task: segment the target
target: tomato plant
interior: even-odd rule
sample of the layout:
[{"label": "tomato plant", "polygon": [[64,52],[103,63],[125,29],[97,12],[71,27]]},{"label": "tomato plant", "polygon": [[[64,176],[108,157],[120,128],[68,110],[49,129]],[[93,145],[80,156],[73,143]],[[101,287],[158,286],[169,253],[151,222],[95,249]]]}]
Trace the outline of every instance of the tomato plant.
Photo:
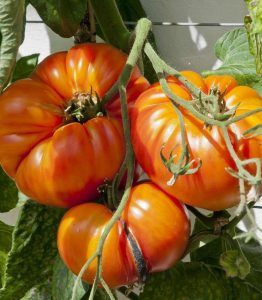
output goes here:
[{"label": "tomato plant", "polygon": [[[121,125],[121,118],[119,96],[114,96],[104,108],[100,106],[102,98],[117,80],[126,60],[126,55],[111,46],[104,44],[86,44],[73,47],[67,52],[62,52],[53,54],[40,63],[30,79],[19,80],[12,84],[2,95],[0,101],[0,162],[7,174],[13,178],[22,192],[41,203],[57,206],[67,207],[96,198],[98,194],[97,189],[106,180],[112,180],[121,165],[124,155],[124,143]],[[148,87],[148,83],[136,68],[132,74],[127,91],[128,102],[131,107],[134,101],[140,93]]]},{"label": "tomato plant", "polygon": [[[0,213],[8,211],[17,206],[20,211],[16,226],[9,226],[0,220],[0,300],[18,299],[88,300],[117,299],[122,292],[130,299],[152,300],[211,299],[261,299],[262,248],[257,240],[261,231],[256,214],[260,206],[262,176],[261,161],[261,85],[261,38],[262,34],[261,1],[245,0],[252,14],[244,19],[246,28],[236,28],[222,36],[215,45],[215,53],[221,64],[218,69],[202,71],[202,76],[193,71],[178,71],[161,59],[154,41],[152,27],[139,0],[27,0],[4,0],[0,7],[0,164],[4,169],[0,174]],[[72,37],[77,47],[51,55],[37,65],[43,53],[21,57],[14,66],[19,46],[23,40],[27,6],[29,2],[35,8],[45,24],[62,37]],[[137,182],[137,159],[151,178],[148,182]],[[249,225],[246,232],[236,227],[245,216]],[[194,224],[191,233],[189,217],[179,199],[186,203]],[[191,32],[193,41],[202,45],[201,39],[194,39],[197,27]],[[97,35],[107,44],[95,44]],[[199,211],[197,207],[207,208],[215,212]],[[165,51],[163,44],[158,43],[160,52]],[[46,205],[66,206],[67,210]],[[39,202],[31,201],[22,191]],[[9,223],[9,215],[0,215],[1,220],[6,217]],[[167,22],[165,26],[182,25]],[[221,210],[236,204],[231,210]],[[176,41],[178,47],[181,42],[177,36]]]},{"label": "tomato plant", "polygon": [[[103,277],[110,287],[114,287],[124,285],[128,285],[142,278],[144,272],[157,272],[165,270],[172,266],[180,259],[184,252],[188,241],[190,228],[188,217],[183,207],[176,199],[169,196],[152,183],[148,182],[139,184],[132,188],[128,202],[122,214],[120,219],[111,229],[106,240],[102,257]],[[65,214],[60,224],[58,232],[58,246],[59,252],[66,265],[75,273],[78,274],[85,261],[93,255],[105,226],[112,216],[112,212],[101,204],[87,203],[72,208]],[[83,279],[92,284],[96,273],[96,261],[93,262],[84,274]],[[144,262],[146,271],[140,269]]]},{"label": "tomato plant", "polygon": [[[167,192],[187,204],[211,210],[222,210],[238,204],[238,180],[227,173],[228,168],[235,169],[235,163],[230,154],[224,141],[221,129],[216,126],[208,126],[186,111],[181,109],[185,123],[188,151],[195,164],[201,160],[202,165],[195,174],[178,176],[174,184],[168,184],[172,174],[164,164],[160,154],[162,150],[165,157],[174,156],[173,161],[177,162],[181,156],[182,149],[180,128],[178,118],[171,102],[163,92],[158,83],[140,95],[132,111],[132,140],[136,157],[144,170],[152,180]],[[262,99],[256,91],[248,87],[238,86],[236,81],[232,76],[212,75],[204,79],[192,71],[181,72],[186,78],[197,86],[205,93],[219,93],[223,99],[221,103],[221,109],[229,110],[238,105],[235,114],[236,116],[262,106]],[[251,128],[259,125],[262,121],[262,114],[259,113],[231,125],[229,132],[232,144],[239,156],[245,159],[250,159],[256,157],[262,157],[262,148],[261,137],[245,137],[244,132]],[[168,80],[170,89],[177,95],[190,102],[192,97],[188,89],[175,78],[169,77]]]}]

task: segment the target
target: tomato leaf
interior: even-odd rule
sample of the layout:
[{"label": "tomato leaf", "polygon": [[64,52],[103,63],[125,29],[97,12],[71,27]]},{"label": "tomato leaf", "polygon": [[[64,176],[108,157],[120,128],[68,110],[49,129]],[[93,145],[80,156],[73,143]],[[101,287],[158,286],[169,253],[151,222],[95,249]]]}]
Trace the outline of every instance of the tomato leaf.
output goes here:
[{"label": "tomato leaf", "polygon": [[239,279],[233,279],[227,278],[223,272],[217,268],[212,267],[200,262],[192,262],[188,263],[180,263],[174,268],[164,272],[152,275],[150,277],[146,284],[143,292],[138,298],[142,300],[156,300],[160,299],[179,300],[185,299],[196,300],[210,300],[239,299],[243,300],[250,299],[261,299],[262,294],[257,290],[245,282]]},{"label": "tomato leaf", "polygon": [[[55,261],[53,270],[52,285],[52,300],[71,300],[72,296],[72,292],[76,277],[65,265],[62,260],[58,256]],[[76,296],[76,300],[88,300],[90,292],[89,285],[82,281],[78,286]],[[97,289],[94,300],[107,300],[108,296],[103,289]]]},{"label": "tomato leaf", "polygon": [[40,16],[47,25],[56,33],[63,37],[69,37],[73,36],[76,32],[86,12],[87,8],[87,0],[28,0],[35,8]]},{"label": "tomato leaf", "polygon": [[12,248],[8,255],[3,287],[0,291],[0,300],[21,299],[27,292],[33,288],[43,284],[52,277],[52,272],[54,260],[57,255],[56,238],[56,232],[63,210],[46,206],[40,205],[32,201],[27,201],[20,212],[20,216],[14,229],[12,240]]},{"label": "tomato leaf", "polygon": [[[97,289],[94,299],[95,300],[108,300],[109,298],[105,291],[102,289]],[[82,299],[83,300],[88,300],[89,294],[89,293]],[[113,293],[114,295],[114,292]],[[116,295],[115,296],[116,298]]]},{"label": "tomato leaf", "polygon": [[13,227],[4,223],[0,221],[0,288],[2,285],[5,270],[5,266],[7,255],[8,252],[10,251],[12,242],[12,235]]},{"label": "tomato leaf", "polygon": [[228,277],[239,277],[240,279],[244,279],[250,272],[250,265],[248,261],[241,251],[237,250],[228,250],[220,255],[220,259],[219,262],[225,271]]},{"label": "tomato leaf", "polygon": [[3,1],[0,6],[0,32],[1,36],[0,59],[0,92],[6,85],[11,77],[12,71],[15,65],[18,48],[22,42],[24,33],[25,15],[25,1],[23,0],[16,1],[12,0],[5,0],[3,4]]},{"label": "tomato leaf", "polygon": [[144,292],[140,295],[139,299],[144,300],[168,299],[170,300],[191,299],[189,300],[210,299],[222,300],[227,299],[223,280],[218,272],[212,270],[203,264],[196,262],[192,263],[179,263],[176,267],[165,272],[159,273],[151,276],[149,280],[145,285]]},{"label": "tomato leaf", "polygon": [[16,81],[17,80],[29,77],[34,70],[37,65],[39,56],[39,54],[32,54],[32,55],[21,57],[16,63],[13,74],[12,78],[12,82]]},{"label": "tomato leaf", "polygon": [[[52,299],[55,300],[59,300],[61,299],[66,300],[70,300],[72,296],[72,292],[74,284],[76,277],[65,265],[62,260],[58,257],[57,257],[54,265],[52,281]],[[78,286],[77,292],[76,296],[79,300],[85,295],[88,288],[88,285],[82,282]]]},{"label": "tomato leaf", "polygon": [[[247,265],[244,269],[244,274],[246,273],[247,275],[243,281],[237,278],[231,279],[230,283],[231,282],[241,282],[246,285],[248,285],[262,294],[262,284],[261,280],[262,264],[262,246],[256,241],[250,240],[247,244],[240,240],[239,242],[239,246],[244,256],[247,260],[251,267],[249,273],[247,271]],[[196,262],[196,261],[204,263],[210,266],[220,267],[220,263],[221,255],[224,251],[225,239],[221,237],[217,239],[191,253],[191,260]],[[236,271],[236,268],[234,272],[239,272],[239,265]],[[230,266],[232,271],[232,263]]]},{"label": "tomato leaf", "polygon": [[[147,16],[144,9],[139,0],[116,0],[116,3],[118,7],[119,11],[124,22],[137,22],[140,18],[147,17]],[[147,56],[143,55],[143,59],[145,76],[151,83],[156,82],[158,79],[156,74]],[[157,48],[154,36],[152,30],[149,34],[148,39],[155,49],[157,49]],[[104,35],[98,23],[96,26],[97,35],[103,39],[106,40],[105,36]],[[133,25],[127,25],[127,28],[132,31],[133,30],[135,26]],[[109,37],[111,36],[107,36],[108,43],[112,43],[112,38]]]},{"label": "tomato leaf", "polygon": [[10,210],[16,206],[18,199],[18,190],[13,180],[10,179],[0,167],[0,212],[6,212]]},{"label": "tomato leaf", "polygon": [[240,244],[242,250],[245,255],[251,266],[251,270],[249,274],[245,279],[245,281],[253,287],[260,291],[262,294],[262,283],[261,279],[262,269],[262,247],[258,242],[254,240],[250,240],[247,244],[241,241]]},{"label": "tomato leaf", "polygon": [[235,77],[239,84],[244,85],[248,85],[255,88],[261,92],[262,77],[256,73],[255,61],[254,56],[250,53],[248,39],[247,34],[245,29],[239,28],[226,33],[216,42],[215,49],[216,56],[223,62],[221,66],[218,69],[209,71],[204,71],[203,73],[205,76],[215,74],[230,74]]},{"label": "tomato leaf", "polygon": [[29,290],[21,300],[44,300],[51,299],[50,294],[51,285],[48,281],[48,283],[41,285],[40,285]]}]

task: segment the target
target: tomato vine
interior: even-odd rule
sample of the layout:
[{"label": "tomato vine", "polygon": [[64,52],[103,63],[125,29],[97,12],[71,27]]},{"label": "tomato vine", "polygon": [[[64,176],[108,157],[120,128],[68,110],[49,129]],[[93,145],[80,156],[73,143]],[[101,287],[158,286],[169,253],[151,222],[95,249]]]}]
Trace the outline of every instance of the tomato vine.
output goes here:
[{"label": "tomato vine", "polygon": [[[146,65],[146,70],[153,79],[157,77],[164,95],[170,100],[177,116],[180,129],[181,153],[176,163],[174,161],[175,157],[171,151],[168,159],[164,154],[165,144],[159,154],[163,163],[170,173],[171,177],[167,184],[172,186],[182,176],[195,174],[200,170],[202,162],[190,156],[185,119],[181,108],[203,123],[207,128],[218,127],[221,131],[227,149],[237,169],[226,169],[230,175],[238,179],[240,200],[237,208],[231,215],[224,211],[215,211],[212,215],[208,216],[200,212],[197,208],[187,205],[188,209],[196,218],[196,224],[184,256],[190,253],[193,265],[179,264],[177,269],[190,269],[193,273],[197,267],[204,273],[206,259],[198,260],[202,254],[198,252],[201,241],[206,243],[205,249],[216,247],[220,249],[219,258],[215,257],[218,268],[213,272],[221,277],[225,285],[229,284],[220,271],[225,271],[227,275],[244,280],[252,271],[252,263],[247,260],[243,245],[238,242],[238,238],[244,238],[254,244],[255,230],[259,230],[251,211],[261,196],[262,171],[261,169],[261,157],[244,159],[239,154],[232,143],[229,130],[230,126],[249,117],[261,114],[262,108],[257,108],[235,116],[238,105],[228,110],[220,109],[223,104],[223,95],[212,91],[208,95],[189,80],[182,74],[162,60],[150,41],[152,23],[146,18],[141,18],[133,32],[129,31],[114,0],[99,1],[95,0],[81,2],[81,8],[88,6],[89,21],[86,15],[79,25],[79,16],[83,17],[84,13],[82,8],[78,15],[71,18],[70,9],[71,1],[64,11],[59,5],[53,7],[51,3],[31,0],[35,7],[43,7],[57,9],[55,23],[45,11],[42,16],[52,28],[63,36],[74,36],[77,43],[94,40],[94,14],[97,22],[97,28],[104,40],[125,52],[129,53],[124,67],[119,77],[113,85],[100,101],[101,107],[105,107],[114,96],[120,94],[122,124],[126,150],[124,160],[107,191],[110,202],[116,209],[112,217],[103,230],[95,250],[82,267],[76,278],[72,277],[74,284],[69,297],[73,300],[79,300],[79,287],[83,276],[92,263],[96,262],[96,273],[92,287],[88,292],[88,299],[93,300],[102,286],[107,296],[112,300],[115,299],[115,295],[103,277],[103,269],[102,256],[105,243],[112,228],[119,221],[128,201],[134,179],[135,157],[132,141],[127,100],[127,87],[135,66],[139,65],[142,72],[145,56],[150,65]],[[15,5],[21,5],[22,9],[12,19],[15,23],[15,30],[11,29],[8,18],[0,23],[0,28],[2,35],[0,58],[1,63],[0,82],[2,89],[10,79],[18,47],[22,40],[23,27],[24,1],[17,1]],[[261,23],[254,20],[258,17],[259,11],[256,7],[252,12],[252,18],[246,21],[251,47],[256,57],[257,71],[261,69],[261,50],[255,42],[254,36],[261,38],[259,30]],[[176,79],[192,94],[192,101],[185,100],[171,90],[168,80],[168,75],[172,75]],[[254,227],[246,233],[238,230],[236,226],[246,215]],[[16,247],[12,247],[9,257],[5,276],[9,276],[9,281],[12,282],[14,270],[10,270],[12,256],[16,257]],[[48,210],[28,201],[23,211],[28,211],[29,216],[31,208],[39,214]],[[244,134],[254,136],[260,134],[261,125],[259,124],[247,130]],[[121,198],[118,192],[120,182],[127,170],[127,176],[124,191]],[[13,76],[14,80],[28,76],[35,67],[36,62],[33,62],[31,67],[20,76]],[[14,6],[14,1],[8,1],[8,5],[0,9],[8,11],[7,15],[13,15],[11,11]],[[21,243],[20,231],[16,228],[13,243]],[[7,290],[8,285],[4,283],[0,295],[14,295]],[[36,282],[38,290],[48,287],[48,282]],[[48,245],[52,245],[52,262],[57,253],[52,241],[48,240]],[[246,190],[247,186],[252,187],[254,194],[249,199]],[[54,216],[57,224],[63,211],[59,210]],[[51,270],[45,263],[44,267],[50,279]],[[6,42],[8,32],[11,33],[11,45]],[[47,215],[41,215],[40,222],[46,225],[45,219]],[[11,188],[16,189],[4,176],[3,179]],[[255,172],[251,172],[249,168],[251,164],[255,167]],[[15,290],[15,297],[20,297],[19,291]],[[24,226],[30,235],[30,226]],[[31,289],[33,284],[26,282],[27,286]],[[24,225],[26,217],[23,213],[22,220]],[[56,226],[49,229],[54,234]],[[17,202],[17,193],[14,201],[13,208]],[[86,291],[81,286],[81,295]],[[252,78],[256,75],[252,69]],[[36,243],[32,243],[35,251]],[[35,216],[34,222],[39,222]],[[10,229],[8,239],[12,234]],[[5,260],[8,255],[4,252]],[[17,63],[17,69],[21,69]]]}]

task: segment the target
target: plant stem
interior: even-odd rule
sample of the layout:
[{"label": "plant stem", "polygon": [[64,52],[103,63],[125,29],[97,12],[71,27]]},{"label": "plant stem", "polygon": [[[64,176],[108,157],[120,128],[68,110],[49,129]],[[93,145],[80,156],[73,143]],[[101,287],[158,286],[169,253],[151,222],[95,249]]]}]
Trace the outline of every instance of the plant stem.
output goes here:
[{"label": "plant stem", "polygon": [[[225,229],[230,230],[234,228],[245,216],[247,213],[247,209],[243,209],[241,213],[230,221],[225,227]],[[249,209],[253,207],[255,203],[256,202],[251,202],[247,204],[247,208]]]},{"label": "plant stem", "polygon": [[109,43],[127,53],[128,53],[129,49],[129,39],[131,34],[125,25],[123,21],[117,6],[115,0],[90,0],[95,13],[96,18],[101,28],[105,41]]},{"label": "plant stem", "polygon": [[202,241],[209,242],[219,237],[219,235],[213,234],[215,233],[211,230],[204,230],[195,234],[190,237],[188,245],[183,255],[184,258],[187,254],[188,254],[199,248],[199,243]]},{"label": "plant stem", "polygon": [[202,224],[203,225],[208,228],[212,228],[214,224],[214,219],[212,217],[208,217],[199,212],[196,208],[192,207],[193,206],[186,205],[187,208]]},{"label": "plant stem", "polygon": [[[72,300],[76,300],[76,291],[77,285],[84,273],[88,268],[92,261],[97,257],[97,271],[95,279],[89,298],[89,300],[93,300],[97,286],[102,277],[102,254],[105,241],[110,231],[117,221],[119,220],[122,213],[128,200],[132,185],[134,169],[134,155],[131,141],[130,126],[126,96],[126,87],[129,81],[132,71],[140,56],[146,39],[151,27],[151,22],[146,19],[141,19],[138,23],[136,29],[137,34],[134,43],[127,60],[125,67],[120,76],[119,83],[119,89],[121,105],[122,118],[126,148],[125,162],[127,167],[127,178],[125,190],[119,205],[112,217],[105,227],[103,232],[99,240],[96,252],[92,256],[85,264],[80,271],[75,282],[73,291]],[[109,295],[112,300],[112,294],[109,294]]]},{"label": "plant stem", "polygon": [[77,298],[77,288],[82,277],[89,266],[92,262],[97,256],[98,253],[96,251],[86,262],[81,269],[74,283],[73,292],[72,290],[72,295],[71,299],[74,300],[78,299]]},{"label": "plant stem", "polygon": [[[220,126],[227,126],[231,124],[241,120],[247,117],[257,113],[262,112],[262,108],[256,109],[243,114],[225,121],[222,121],[211,118],[201,113],[193,107],[192,103],[181,98],[173,93],[170,89],[166,81],[164,72],[168,73],[176,74],[179,72],[169,66],[167,66],[165,62],[160,58],[151,45],[147,42],[145,45],[144,51],[150,60],[158,76],[160,84],[165,94],[176,104],[181,106],[206,124],[222,127]],[[206,96],[208,95],[203,94],[201,90],[196,87],[185,78],[181,74],[178,79],[185,84],[192,94],[197,95],[195,94]]]}]

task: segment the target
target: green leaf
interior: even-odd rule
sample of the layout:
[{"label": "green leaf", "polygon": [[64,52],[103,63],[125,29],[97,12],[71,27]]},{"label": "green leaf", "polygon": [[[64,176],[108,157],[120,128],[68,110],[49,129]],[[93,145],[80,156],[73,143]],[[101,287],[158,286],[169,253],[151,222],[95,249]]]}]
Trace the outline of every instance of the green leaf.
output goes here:
[{"label": "green leaf", "polygon": [[0,251],[5,252],[3,253],[7,253],[10,251],[12,243],[12,236],[13,226],[8,225],[0,221]]},{"label": "green leaf", "polygon": [[[139,0],[126,0],[124,1],[120,0],[116,0],[116,3],[119,10],[121,16],[124,21],[135,22],[137,22],[140,18],[147,17],[142,5],[141,4]],[[143,59],[142,59],[144,66],[145,77],[152,83],[157,81],[157,76],[153,68],[151,63],[147,57],[147,56],[143,55]],[[157,49],[157,48],[154,36],[152,30],[149,34],[148,39],[155,49]],[[106,40],[106,39],[98,23],[96,27],[97,35],[99,36],[103,39]],[[135,26],[133,25],[127,25],[127,28],[131,31],[133,30]],[[109,43],[112,43],[112,38],[108,35],[107,39]]]},{"label": "green leaf", "polygon": [[[49,283],[45,283],[47,284],[40,285],[29,290],[21,300],[46,300],[51,299],[50,291],[51,289],[51,284]],[[59,299],[63,299],[63,300],[65,299],[61,298]]]},{"label": "green leaf", "polygon": [[174,268],[161,273],[151,275],[145,286],[143,293],[138,298],[142,300],[157,300],[161,299],[176,300],[225,300],[223,299],[232,300],[243,300],[252,299],[260,300],[262,296],[262,293],[244,281],[238,279],[233,279],[227,278],[223,272],[217,268],[212,267],[200,262],[193,262],[189,263],[180,263]]},{"label": "green leaf", "polygon": [[252,87],[256,88],[258,84],[262,85],[262,77],[256,73],[255,61],[249,50],[249,45],[246,30],[241,28],[230,31],[225,34],[216,42],[215,49],[216,56],[223,62],[221,66],[216,70],[206,71],[202,72],[205,76],[215,74],[229,74],[235,77],[239,84],[244,85],[248,85]]},{"label": "green leaf", "polygon": [[247,243],[242,242],[244,241],[240,241],[240,245],[242,250],[245,255],[251,266],[251,270],[249,274],[245,279],[245,283],[246,282],[254,288],[258,289],[262,294],[262,282],[261,278],[262,270],[262,247],[258,242],[254,240],[251,240]]},{"label": "green leaf", "polygon": [[226,273],[228,277],[239,277],[240,279],[244,279],[250,272],[250,265],[246,258],[242,253],[241,251],[237,250],[228,250],[220,255],[220,265],[222,266]]},{"label": "green leaf", "polygon": [[[59,257],[57,257],[54,266],[52,281],[52,299],[55,300],[70,300],[72,296],[72,292],[74,284],[76,277],[65,265]],[[78,285],[78,287],[76,297],[79,300],[85,295],[88,288],[87,284],[82,283]]]},{"label": "green leaf", "polygon": [[1,288],[3,283],[4,277],[5,268],[7,256],[7,253],[5,253],[1,251],[0,252],[0,288]]},{"label": "green leaf", "polygon": [[[262,247],[257,241],[251,240],[247,243],[241,240],[238,246],[241,250],[243,254],[246,258],[251,267],[249,273],[243,281],[237,278],[231,279],[230,283],[235,282],[241,282],[246,285],[251,287],[256,290],[262,293],[262,283],[261,279],[262,267]],[[226,242],[223,236],[202,247],[191,253],[191,260],[195,262],[201,262],[206,264],[210,266],[214,266],[216,268],[220,268],[219,262],[221,253],[223,253],[225,248],[229,248],[229,246]]]},{"label": "green leaf", "polygon": [[73,36],[76,32],[79,26],[82,19],[83,19],[87,9],[87,5],[88,1],[86,0],[28,0],[35,8],[40,16],[47,25],[56,33],[63,37],[69,37]]},{"label": "green leaf", "polygon": [[[95,295],[94,300],[108,300],[109,298],[106,292],[104,292],[106,291],[102,289],[98,289]],[[85,298],[82,300],[86,300],[89,298]],[[113,293],[114,295],[114,292]]]},{"label": "green leaf", "polygon": [[226,299],[227,294],[225,289],[223,280],[218,272],[212,270],[203,264],[195,262],[193,263],[180,263],[174,268],[168,271],[152,275],[146,284],[143,292],[138,299],[145,300],[157,300],[161,299],[176,300],[208,300],[206,299],[215,300],[222,300]]},{"label": "green leaf", "polygon": [[0,168],[0,212],[6,212],[10,210],[16,206],[18,199],[18,190],[13,180],[10,179],[5,173],[1,167]]},{"label": "green leaf", "polygon": [[31,54],[33,55],[26,56],[19,59],[16,63],[13,74],[12,78],[12,82],[16,81],[16,80],[25,78],[29,77],[34,70],[37,65],[39,56],[39,54]]},{"label": "green leaf", "polygon": [[0,57],[0,92],[4,88],[10,79],[15,64],[18,48],[23,40],[25,19],[25,1],[23,0],[16,1],[12,0],[1,1],[0,10],[0,31],[2,39],[1,38]]},{"label": "green leaf", "polygon": [[5,275],[3,288],[0,291],[0,300],[20,299],[31,289],[43,284],[52,277],[53,266],[55,258],[57,255],[56,239],[57,229],[63,210],[46,206],[40,205],[32,201],[27,201],[21,211],[20,216],[14,229],[12,240],[12,248],[8,255]]},{"label": "green leaf", "polygon": [[[108,300],[109,298],[108,294],[106,293],[104,289],[100,288],[98,288],[95,294],[94,299],[95,300]],[[81,300],[89,300],[89,298],[90,292],[88,291]],[[116,298],[116,295],[114,291],[112,291],[112,292],[115,297],[115,299],[117,299],[119,298]]]},{"label": "green leaf", "polygon": [[4,275],[6,262],[7,254],[10,251],[12,242],[12,235],[13,227],[4,223],[1,220],[0,223],[0,287],[2,286],[3,278]]}]

